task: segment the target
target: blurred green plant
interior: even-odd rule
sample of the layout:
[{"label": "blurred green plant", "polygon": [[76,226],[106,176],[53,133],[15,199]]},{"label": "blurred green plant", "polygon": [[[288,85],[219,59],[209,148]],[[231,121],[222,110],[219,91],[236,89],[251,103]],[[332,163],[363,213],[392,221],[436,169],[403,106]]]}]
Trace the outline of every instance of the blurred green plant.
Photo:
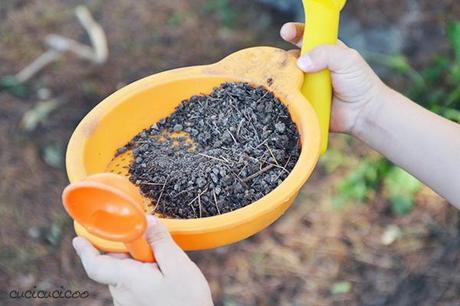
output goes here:
[{"label": "blurred green plant", "polygon": [[27,96],[27,90],[26,88],[15,76],[11,75],[6,75],[0,79],[0,91],[6,91],[15,96],[20,97],[18,98],[23,98]]},{"label": "blurred green plant", "polygon": [[[404,79],[401,85],[405,94],[424,107],[446,118],[460,123],[460,21],[452,21],[448,24],[447,33],[451,48],[451,53],[439,55],[419,73],[413,66],[407,57],[401,54],[390,55],[372,54],[368,55],[369,60],[382,65],[390,69],[393,75],[397,74]],[[403,170],[395,166],[382,157],[367,157],[357,167],[347,174],[345,178],[338,186],[338,194],[333,200],[333,206],[339,208],[347,202],[365,202],[371,200],[379,190],[391,203],[393,214],[402,215],[410,213],[414,206],[414,197],[421,188],[422,184],[415,178]],[[334,160],[340,159],[335,156]]]},{"label": "blurred green plant", "polygon": [[332,203],[334,208],[340,208],[345,204],[349,202],[356,202],[363,203],[372,200],[379,190],[391,204],[392,212],[396,215],[404,215],[408,213],[413,209],[415,196],[422,186],[421,182],[402,169],[393,165],[391,162],[381,157],[366,157],[357,168],[348,173],[344,179],[338,186],[338,194],[333,199]]},{"label": "blurred green plant", "polygon": [[175,27],[179,26],[183,20],[183,15],[178,12],[174,12],[168,19],[167,24],[168,22],[168,25]]},{"label": "blurred green plant", "polygon": [[390,167],[383,179],[383,188],[387,198],[391,201],[393,213],[397,215],[403,215],[409,213],[413,209],[414,203],[414,197],[417,192],[421,189],[422,185],[420,181],[415,178],[405,171],[398,167]]},{"label": "blurred green plant", "polygon": [[382,178],[388,170],[388,164],[386,160],[379,157],[375,159],[370,157],[367,157],[360,163],[358,167],[349,172],[338,187],[338,195],[333,199],[332,203],[334,208],[340,208],[349,201],[358,202],[362,203],[371,200],[374,196],[376,191],[379,187]]},{"label": "blurred green plant", "polygon": [[231,5],[230,0],[208,0],[204,5],[203,9],[206,14],[215,14],[218,20],[223,27],[230,28],[234,26],[236,19],[237,15],[237,11]]},{"label": "blurred green plant", "polygon": [[56,143],[53,143],[46,145],[42,150],[41,154],[44,161],[50,166],[58,169],[62,169],[64,166],[64,148],[60,145]]},{"label": "blurred green plant", "polygon": [[24,114],[21,121],[21,128],[26,131],[30,132],[36,129],[38,125],[47,121],[51,113],[56,110],[59,105],[58,101],[54,99],[46,101],[39,102],[32,108],[26,112]]},{"label": "blurred green plant", "polygon": [[447,34],[451,48],[450,54],[445,54],[439,55],[419,73],[410,63],[409,59],[405,56],[400,54],[392,55],[382,55],[376,56],[371,54],[368,58],[372,61],[383,65],[391,69],[392,73],[397,73],[405,79],[402,83],[403,89],[406,95],[424,107],[450,120],[460,122],[460,21],[451,21],[447,27]]},{"label": "blurred green plant", "polygon": [[331,294],[336,295],[340,295],[349,293],[352,289],[352,285],[350,282],[346,281],[340,281],[335,283],[334,283],[330,289]]}]

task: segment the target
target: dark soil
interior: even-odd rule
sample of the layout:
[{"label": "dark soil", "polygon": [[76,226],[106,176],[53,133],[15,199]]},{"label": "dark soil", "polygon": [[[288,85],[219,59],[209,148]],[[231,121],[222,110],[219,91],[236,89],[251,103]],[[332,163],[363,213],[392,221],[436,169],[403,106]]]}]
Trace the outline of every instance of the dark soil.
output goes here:
[{"label": "dark soil", "polygon": [[[212,216],[236,210],[260,199],[281,184],[295,165],[300,155],[299,136],[295,125],[291,119],[287,109],[272,93],[261,87],[255,88],[245,83],[226,83],[215,89],[209,96],[205,95],[194,96],[183,102],[172,115],[134,137],[126,147],[121,148],[119,152],[133,149],[134,159],[130,167],[130,180],[139,186],[143,194],[155,203],[155,212],[173,218],[195,218]],[[187,141],[189,134],[194,142]]]}]

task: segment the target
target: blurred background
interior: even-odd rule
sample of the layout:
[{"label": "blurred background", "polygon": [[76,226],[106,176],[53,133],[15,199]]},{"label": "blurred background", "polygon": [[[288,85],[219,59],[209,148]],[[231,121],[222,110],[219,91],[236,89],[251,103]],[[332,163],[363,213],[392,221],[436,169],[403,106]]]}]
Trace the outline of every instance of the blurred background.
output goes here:
[{"label": "blurred background", "polygon": [[[1,0],[0,8],[0,290],[37,288],[47,290],[62,286],[74,290],[88,290],[91,296],[82,302],[69,300],[0,300],[0,305],[111,305],[108,289],[88,280],[69,242],[74,235],[72,225],[61,205],[60,194],[67,181],[64,166],[65,148],[72,131],[85,114],[105,97],[122,86],[150,74],[182,66],[211,63],[239,49],[252,46],[267,45],[289,48],[279,37],[279,28],[286,21],[303,19],[300,1],[186,0],[91,0]],[[357,141],[347,136],[337,135],[332,137],[330,149],[288,213],[268,229],[245,241],[223,248],[190,254],[210,281],[216,306],[254,305],[458,305],[460,301],[460,221],[458,212],[415,179]],[[430,109],[454,121],[460,121],[460,2],[453,0],[350,0],[343,13],[341,38],[351,46],[359,49],[386,82]],[[108,57],[104,47],[104,35],[107,39]]]}]

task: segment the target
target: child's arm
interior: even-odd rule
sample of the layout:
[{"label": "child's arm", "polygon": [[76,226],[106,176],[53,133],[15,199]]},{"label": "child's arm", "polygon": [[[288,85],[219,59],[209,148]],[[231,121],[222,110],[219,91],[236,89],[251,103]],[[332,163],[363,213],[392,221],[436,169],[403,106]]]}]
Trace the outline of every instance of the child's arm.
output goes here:
[{"label": "child's arm", "polygon": [[[354,50],[349,48],[340,42],[338,45],[321,46],[299,59],[299,67],[306,72],[316,72],[327,68],[331,70],[334,89],[334,97],[331,120],[331,131],[336,132],[342,132],[351,134],[359,138],[391,160],[421,180],[460,209],[460,126],[428,111],[384,85],[360,55]],[[282,27],[281,34],[284,39],[300,47],[303,30],[303,25],[290,23]]]},{"label": "child's arm", "polygon": [[388,88],[385,92],[367,112],[363,113],[354,130],[353,134],[387,157],[387,158],[408,171],[460,209],[460,125],[454,123],[432,113],[421,107],[395,91]]},{"label": "child's arm", "polygon": [[181,306],[185,305],[196,306],[212,306],[213,304],[209,286],[205,278],[199,269],[175,243],[166,229],[156,218],[148,216],[149,226],[146,233],[146,238],[154,251],[157,263],[143,263],[133,260],[126,254],[112,254],[102,255],[85,239],[78,237],[73,240],[73,244],[86,272],[90,278],[99,283],[108,285],[114,301],[114,306],[124,306],[139,305],[152,306],[156,305]]}]

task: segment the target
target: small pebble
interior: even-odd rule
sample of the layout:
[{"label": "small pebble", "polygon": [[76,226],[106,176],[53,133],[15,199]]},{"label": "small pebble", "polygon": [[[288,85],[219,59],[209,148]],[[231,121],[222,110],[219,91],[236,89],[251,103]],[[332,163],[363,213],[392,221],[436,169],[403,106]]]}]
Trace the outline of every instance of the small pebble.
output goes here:
[{"label": "small pebble", "polygon": [[119,148],[117,151],[117,155],[120,155],[128,151],[128,148],[126,146]]},{"label": "small pebble", "polygon": [[196,182],[197,186],[201,188],[201,187],[205,186],[207,182],[204,178],[200,177],[196,180]]},{"label": "small pebble", "polygon": [[275,127],[277,131],[277,132],[282,133],[284,133],[286,128],[285,124],[283,123],[278,123],[274,125],[276,126]]},{"label": "small pebble", "polygon": [[183,126],[180,124],[176,124],[173,129],[175,133],[176,132],[179,132],[183,130]]}]

